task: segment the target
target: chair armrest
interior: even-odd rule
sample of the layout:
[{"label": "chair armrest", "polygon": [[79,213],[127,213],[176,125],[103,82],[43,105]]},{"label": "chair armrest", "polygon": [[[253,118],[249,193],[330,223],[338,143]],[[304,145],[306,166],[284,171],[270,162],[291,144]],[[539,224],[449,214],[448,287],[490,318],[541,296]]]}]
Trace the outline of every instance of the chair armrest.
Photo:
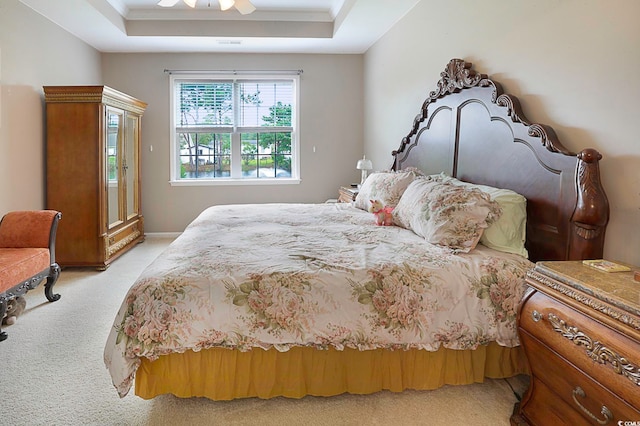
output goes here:
[{"label": "chair armrest", "polygon": [[31,211],[15,211],[7,213],[0,222],[0,247],[5,248],[45,248],[54,249],[58,221],[61,216],[60,212],[52,210],[35,210]]}]

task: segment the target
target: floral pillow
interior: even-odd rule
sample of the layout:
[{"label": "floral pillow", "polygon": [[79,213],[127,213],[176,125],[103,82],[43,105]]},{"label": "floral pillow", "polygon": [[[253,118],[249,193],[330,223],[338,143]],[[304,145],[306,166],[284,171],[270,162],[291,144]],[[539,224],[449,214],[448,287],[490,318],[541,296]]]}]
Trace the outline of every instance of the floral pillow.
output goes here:
[{"label": "floral pillow", "polygon": [[412,230],[418,235],[422,236],[430,243],[448,247],[458,252],[468,252],[475,248],[482,235],[483,231],[492,223],[498,219],[502,213],[500,206],[485,193],[476,188],[467,188],[450,183],[431,179],[416,179],[408,186],[393,212],[394,224]]},{"label": "floral pillow", "polygon": [[502,210],[501,216],[490,225],[482,234],[479,243],[493,249],[508,253],[516,253],[528,259],[528,252],[525,247],[526,235],[526,221],[527,217],[526,206],[526,197],[511,190],[484,185],[473,184],[456,179],[445,174],[441,173],[440,175],[431,175],[429,178],[469,188],[476,188],[486,193],[490,196],[491,200],[497,202]]},{"label": "floral pillow", "polygon": [[398,172],[392,171],[375,172],[369,175],[361,187],[356,197],[354,206],[363,210],[368,210],[371,200],[378,199],[384,206],[395,207],[409,184],[419,176],[424,175],[417,169],[413,168],[409,168]]}]

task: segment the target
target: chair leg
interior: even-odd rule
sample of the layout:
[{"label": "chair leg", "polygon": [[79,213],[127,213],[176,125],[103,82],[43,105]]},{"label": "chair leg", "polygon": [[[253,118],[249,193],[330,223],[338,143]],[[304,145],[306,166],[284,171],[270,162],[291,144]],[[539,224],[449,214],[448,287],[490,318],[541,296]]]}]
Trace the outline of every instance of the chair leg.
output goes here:
[{"label": "chair leg", "polygon": [[[0,327],[3,319],[8,307],[6,300],[5,301],[3,297],[1,300],[0,298]],[[0,330],[0,342],[6,340],[8,336],[6,332]]]},{"label": "chair leg", "polygon": [[47,279],[45,286],[45,295],[48,300],[52,302],[59,300],[61,296],[60,294],[53,294],[53,287],[57,280],[60,274],[60,268],[58,264],[54,263],[51,267],[50,273]]},{"label": "chair leg", "polygon": [[[46,277],[45,290],[45,295],[49,302],[54,302],[60,299],[62,295],[53,293],[53,287],[60,275],[60,266],[56,263],[51,264],[47,275],[46,269],[33,277],[9,290],[13,297],[21,296],[27,292],[34,289],[41,284],[44,278]],[[5,292],[0,295],[0,326],[8,307],[7,298]],[[0,342],[7,339],[8,335],[0,329]]]}]

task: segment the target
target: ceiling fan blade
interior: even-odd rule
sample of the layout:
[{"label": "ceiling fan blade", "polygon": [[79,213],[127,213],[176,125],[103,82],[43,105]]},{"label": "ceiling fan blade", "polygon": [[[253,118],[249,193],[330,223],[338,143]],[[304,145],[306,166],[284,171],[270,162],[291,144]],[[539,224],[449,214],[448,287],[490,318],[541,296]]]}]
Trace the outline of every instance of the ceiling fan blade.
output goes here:
[{"label": "ceiling fan blade", "polygon": [[251,13],[255,11],[256,9],[254,5],[248,0],[235,0],[235,6],[236,8],[241,14],[246,15]]},{"label": "ceiling fan blade", "polygon": [[234,0],[219,0],[220,7],[222,11],[225,11],[231,8],[234,4],[235,3]]},{"label": "ceiling fan blade", "polygon": [[157,4],[158,6],[165,7],[171,7],[176,5],[179,1],[180,0],[160,0]]}]

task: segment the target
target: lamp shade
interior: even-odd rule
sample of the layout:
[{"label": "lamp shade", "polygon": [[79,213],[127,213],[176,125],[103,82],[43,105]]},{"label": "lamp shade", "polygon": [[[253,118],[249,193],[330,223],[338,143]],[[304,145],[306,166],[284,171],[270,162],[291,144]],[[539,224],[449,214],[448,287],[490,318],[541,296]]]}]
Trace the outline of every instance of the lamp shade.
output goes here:
[{"label": "lamp shade", "polygon": [[363,159],[359,160],[358,160],[356,168],[359,170],[364,170],[368,171],[373,169],[372,163],[371,160],[365,158],[367,157],[363,155]]}]

